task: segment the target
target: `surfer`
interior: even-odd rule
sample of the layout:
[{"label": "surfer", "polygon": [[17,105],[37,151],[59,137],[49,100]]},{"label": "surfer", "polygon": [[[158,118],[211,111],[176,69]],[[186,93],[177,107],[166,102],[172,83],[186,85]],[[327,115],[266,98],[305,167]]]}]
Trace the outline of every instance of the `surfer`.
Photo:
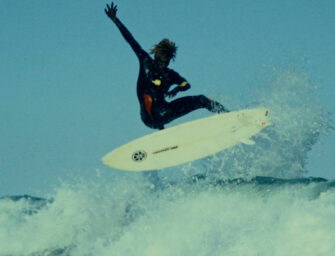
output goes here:
[{"label": "surfer", "polygon": [[[165,98],[172,98],[180,92],[190,89],[190,85],[185,78],[181,77],[178,73],[173,70],[168,68],[170,61],[175,59],[177,47],[174,42],[167,39],[163,39],[150,50],[150,53],[154,55],[154,59],[145,51],[142,48],[132,35],[119,19],[116,15],[117,11],[117,6],[112,1],[111,5],[107,5],[105,12],[110,19],[114,22],[120,31],[124,38],[129,44],[138,57],[140,64],[140,69],[137,84],[137,94],[140,105],[141,118],[145,125],[154,129],[164,129],[164,125],[197,109],[205,108],[212,112],[216,113],[229,112],[226,108],[218,102],[210,99],[203,95],[182,97],[169,102]],[[171,85],[177,85],[174,89],[170,90]]]}]

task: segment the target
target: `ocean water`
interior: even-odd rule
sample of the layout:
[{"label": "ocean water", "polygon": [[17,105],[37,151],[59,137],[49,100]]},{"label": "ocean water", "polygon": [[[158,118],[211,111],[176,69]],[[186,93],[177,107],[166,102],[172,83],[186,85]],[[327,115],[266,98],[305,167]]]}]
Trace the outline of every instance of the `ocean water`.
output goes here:
[{"label": "ocean water", "polygon": [[59,188],[53,200],[44,200],[39,198],[23,197],[19,199],[5,198],[0,199],[0,255],[334,255],[335,249],[335,182],[322,179],[275,179],[264,177],[256,177],[248,181],[239,179],[212,182],[201,176],[179,185],[166,183],[156,187],[142,179],[129,178],[115,183],[107,183],[101,180],[99,184],[87,183]]},{"label": "ocean water", "polygon": [[304,74],[287,72],[279,74],[253,96],[256,100],[247,107],[268,106],[271,110],[271,119],[273,124],[254,138],[256,142],[254,146],[238,145],[221,153],[195,162],[161,171],[135,174],[110,170],[116,175],[112,180],[105,179],[104,171],[98,171],[95,180],[80,179],[64,182],[51,193],[43,198],[38,198],[31,196],[8,196],[0,199],[0,255],[78,255],[121,256],[182,255],[212,255],[253,255],[257,256],[278,255],[335,255],[335,181],[314,177],[308,177],[307,165],[313,147],[329,130],[330,125],[329,116],[320,103],[317,94],[318,87]]}]

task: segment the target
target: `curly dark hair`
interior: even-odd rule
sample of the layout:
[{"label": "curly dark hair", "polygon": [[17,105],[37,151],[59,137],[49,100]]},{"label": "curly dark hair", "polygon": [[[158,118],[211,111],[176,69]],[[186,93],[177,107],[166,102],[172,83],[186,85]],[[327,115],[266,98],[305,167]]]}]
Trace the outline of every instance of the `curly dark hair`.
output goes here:
[{"label": "curly dark hair", "polygon": [[166,59],[170,60],[170,59],[174,60],[176,56],[177,47],[176,44],[168,39],[163,39],[150,50],[150,54],[154,54],[155,58],[157,57],[161,59]]}]

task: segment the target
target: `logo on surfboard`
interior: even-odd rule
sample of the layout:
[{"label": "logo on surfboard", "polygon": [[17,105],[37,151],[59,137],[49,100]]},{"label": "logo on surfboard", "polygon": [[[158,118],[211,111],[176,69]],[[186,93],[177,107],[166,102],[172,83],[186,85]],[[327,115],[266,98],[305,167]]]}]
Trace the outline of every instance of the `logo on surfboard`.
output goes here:
[{"label": "logo on surfboard", "polygon": [[133,161],[137,162],[141,162],[145,160],[147,156],[147,154],[144,150],[141,150],[134,152],[132,156]]}]

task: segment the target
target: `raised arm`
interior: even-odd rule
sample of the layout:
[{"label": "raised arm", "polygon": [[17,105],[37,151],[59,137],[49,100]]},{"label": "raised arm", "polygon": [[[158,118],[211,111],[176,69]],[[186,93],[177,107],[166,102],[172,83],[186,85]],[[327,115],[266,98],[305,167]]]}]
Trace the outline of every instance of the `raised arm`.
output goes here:
[{"label": "raised arm", "polygon": [[114,22],[119,29],[121,33],[125,39],[130,45],[138,57],[139,58],[141,58],[144,52],[141,47],[128,30],[123,24],[116,16],[117,10],[117,5],[114,5],[113,1],[110,6],[107,3],[105,10],[106,15]]}]

